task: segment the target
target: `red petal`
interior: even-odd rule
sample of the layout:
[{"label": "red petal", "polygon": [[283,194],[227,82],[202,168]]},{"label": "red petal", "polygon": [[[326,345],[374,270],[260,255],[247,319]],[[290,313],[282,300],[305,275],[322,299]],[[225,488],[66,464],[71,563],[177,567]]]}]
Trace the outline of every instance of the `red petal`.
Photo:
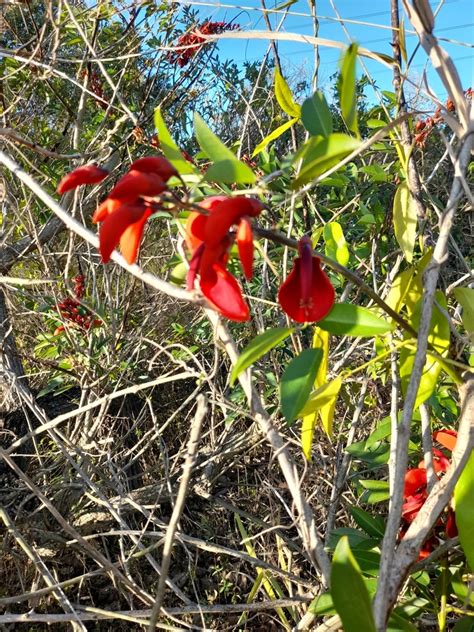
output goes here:
[{"label": "red petal", "polygon": [[427,483],[427,479],[426,470],[418,468],[407,470],[405,475],[404,494],[404,499],[412,496],[426,487]]},{"label": "red petal", "polygon": [[334,303],[335,291],[327,276],[320,266],[320,261],[318,257],[312,256],[311,284],[309,297],[302,294],[302,288],[306,292],[301,278],[302,274],[301,257],[296,257],[292,270],[278,291],[278,300],[283,310],[296,322],[314,322],[322,319],[328,314]]},{"label": "red petal", "polygon": [[446,534],[451,538],[455,537],[458,535],[458,531],[455,519],[455,513],[451,510],[453,509],[449,509],[446,524]]},{"label": "red petal", "polygon": [[122,201],[122,203],[130,203],[134,202],[141,196],[154,196],[164,191],[167,187],[161,178],[155,174],[148,174],[133,170],[123,176],[117,183],[110,193],[108,197],[112,199],[117,199]]},{"label": "red petal", "polygon": [[253,267],[254,249],[252,228],[250,222],[245,217],[240,220],[236,238],[240,260],[245,277],[249,280],[253,278]]},{"label": "red petal", "polygon": [[264,207],[258,200],[250,198],[240,197],[226,199],[218,204],[213,211],[210,220],[207,224],[205,234],[205,239],[206,245],[212,247],[218,244],[227,234],[232,225],[236,224],[243,215],[257,216]]},{"label": "red petal", "polygon": [[57,193],[62,194],[79,186],[82,185],[99,183],[109,175],[108,171],[95,165],[85,165],[74,170],[62,178],[57,188]]},{"label": "red petal", "polygon": [[137,256],[143,233],[146,222],[153,212],[151,209],[147,208],[141,218],[136,222],[128,226],[122,234],[120,241],[120,249],[123,256],[130,265],[135,263]]},{"label": "red petal", "polygon": [[[204,240],[205,236],[205,226],[209,215],[204,215],[196,211],[191,213],[187,218],[186,227],[186,244],[192,253]],[[219,204],[223,201],[231,199],[224,196],[212,196],[202,200],[198,205],[211,213],[212,213]]]},{"label": "red petal", "polygon": [[423,505],[426,499],[426,493],[421,493],[408,497],[406,501],[402,507],[402,515],[403,519],[407,522],[412,522],[416,516]]},{"label": "red petal", "polygon": [[103,263],[107,263],[110,259],[111,254],[120,241],[122,235],[129,226],[139,221],[149,209],[141,205],[130,206],[124,205],[112,213],[102,222],[99,233],[100,247],[100,251]]},{"label": "red petal", "polygon": [[92,217],[92,223],[98,223],[104,221],[107,216],[114,211],[120,207],[124,203],[120,200],[114,200],[106,198],[99,206],[94,213]]},{"label": "red petal", "polygon": [[236,321],[247,321],[250,317],[249,309],[242,296],[240,287],[236,279],[224,268],[218,264],[215,264],[200,281],[201,291],[215,309],[227,318]]},{"label": "red petal", "polygon": [[451,451],[453,451],[455,447],[457,439],[457,432],[451,429],[445,429],[438,431],[434,432],[433,435],[434,440],[438,442],[446,448]]},{"label": "red petal", "polygon": [[158,156],[148,156],[139,159],[133,162],[129,170],[134,170],[146,173],[153,173],[159,176],[166,182],[171,176],[177,175],[177,171],[173,166],[166,158]]},{"label": "red petal", "polygon": [[[442,451],[437,449],[438,448],[433,448],[433,466],[436,473],[441,472],[446,472],[450,464],[450,460],[444,455]],[[424,460],[419,462],[418,468],[425,469],[426,467]]]}]

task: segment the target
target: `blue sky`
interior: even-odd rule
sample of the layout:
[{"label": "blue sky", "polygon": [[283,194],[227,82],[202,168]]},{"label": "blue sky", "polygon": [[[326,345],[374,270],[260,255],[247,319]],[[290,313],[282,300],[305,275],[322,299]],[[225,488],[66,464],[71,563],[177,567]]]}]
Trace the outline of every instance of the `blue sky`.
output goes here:
[{"label": "blue sky", "polygon": [[[392,35],[388,29],[380,28],[390,26],[389,0],[334,0],[334,4],[343,19],[359,21],[365,24],[345,22],[346,33],[337,20],[335,12],[329,0],[315,0],[320,20],[319,37],[347,42],[348,38],[373,51],[391,54],[390,40]],[[465,89],[473,85],[474,0],[444,0],[436,20],[436,33],[439,38],[445,38],[451,41],[441,41],[442,46],[450,53],[458,69]],[[232,21],[239,24],[241,30],[266,30],[259,0],[192,0],[193,8],[200,7],[201,17],[219,21]],[[311,46],[294,42],[278,42],[278,48],[285,74],[295,79],[305,75],[310,76],[313,69],[313,58]],[[261,59],[267,48],[268,41],[247,40],[226,40],[219,43],[221,55],[239,63]],[[282,31],[313,35],[307,0],[299,0],[289,8],[289,16],[285,19]],[[425,70],[429,84],[440,100],[446,100],[446,92],[429,63],[421,47],[412,61],[410,76],[412,80],[419,83]],[[337,70],[337,64],[340,54],[336,49],[319,47],[321,60],[319,79],[320,88],[327,91],[330,87],[329,77]],[[366,68],[381,90],[392,90],[390,70],[368,59]],[[418,38],[407,33],[407,43],[408,57],[414,51]],[[271,9],[283,5],[285,0],[266,0],[266,8]],[[275,28],[284,13],[271,15],[272,24]],[[405,29],[410,30],[409,22],[405,16]],[[430,2],[434,10],[439,2]],[[363,69],[359,63],[359,73]],[[177,0],[184,3],[188,0]]]}]

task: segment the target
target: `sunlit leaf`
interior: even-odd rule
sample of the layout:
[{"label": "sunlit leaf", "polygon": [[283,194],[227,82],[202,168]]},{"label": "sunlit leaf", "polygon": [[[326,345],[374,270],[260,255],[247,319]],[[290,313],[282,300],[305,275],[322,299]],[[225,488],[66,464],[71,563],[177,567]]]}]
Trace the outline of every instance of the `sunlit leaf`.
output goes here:
[{"label": "sunlit leaf", "polygon": [[472,334],[474,333],[474,289],[470,288],[464,288],[458,287],[453,290],[453,293],[457,301],[459,302],[463,309],[462,316],[462,321],[467,333]]},{"label": "sunlit leaf", "polygon": [[317,417],[316,414],[322,407],[330,406],[330,410],[327,413],[327,417],[330,421],[330,427],[324,428],[329,437],[332,435],[332,422],[336,403],[342,384],[342,378],[338,377],[333,380],[319,387],[310,397],[300,414],[303,419],[301,433],[301,442],[303,453],[308,460],[311,460],[311,448],[313,440],[315,426]]},{"label": "sunlit leaf", "polygon": [[302,152],[303,160],[302,166],[299,175],[292,184],[292,188],[297,188],[306,183],[314,179],[336,165],[351,152],[360,147],[360,141],[357,139],[348,135],[339,133],[334,133],[326,137],[319,136],[311,138],[304,147]]},{"label": "sunlit leaf", "polygon": [[357,44],[352,43],[345,52],[340,63],[341,72],[340,81],[340,96],[341,112],[347,126],[353,133],[358,134],[357,111],[356,74],[357,50]]},{"label": "sunlit leaf", "polygon": [[200,174],[198,169],[194,167],[191,163],[185,160],[180,150],[175,143],[164,121],[159,108],[156,108],[154,114],[154,121],[160,148],[166,157],[173,165],[181,175],[192,174]]},{"label": "sunlit leaf", "polygon": [[474,569],[474,504],[473,500],[474,496],[474,452],[471,452],[469,459],[455,487],[454,495],[455,505],[455,519],[461,544],[472,572]]},{"label": "sunlit leaf", "polygon": [[341,619],[345,632],[376,632],[372,613],[371,600],[359,567],[351,551],[347,536],[343,536],[338,543],[333,557],[331,573],[331,594],[335,608]]},{"label": "sunlit leaf", "polygon": [[301,108],[294,100],[290,88],[278,69],[275,69],[275,95],[278,102],[283,111],[288,114],[291,118],[295,118],[299,119],[301,115]]},{"label": "sunlit leaf", "polygon": [[349,252],[348,248],[341,225],[337,222],[330,222],[325,224],[323,233],[325,242],[325,254],[329,257],[336,260],[341,265],[346,266],[349,260]]},{"label": "sunlit leaf", "polygon": [[410,193],[408,186],[406,182],[402,182],[397,188],[394,198],[393,205],[393,219],[395,236],[400,247],[407,261],[411,264],[413,257],[413,252],[416,238],[417,222],[417,212],[414,200]]},{"label": "sunlit leaf", "polygon": [[270,143],[281,136],[284,132],[291,128],[298,120],[297,118],[294,118],[281,125],[268,135],[258,144],[253,152],[252,157],[254,157],[264,150],[267,146]]}]

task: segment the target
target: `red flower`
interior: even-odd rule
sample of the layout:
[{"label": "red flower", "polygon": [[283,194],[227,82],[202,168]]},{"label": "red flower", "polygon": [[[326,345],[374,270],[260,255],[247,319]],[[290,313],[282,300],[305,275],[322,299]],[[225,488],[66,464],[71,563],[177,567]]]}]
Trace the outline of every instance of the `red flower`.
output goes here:
[{"label": "red flower", "polygon": [[151,174],[157,174],[165,183],[173,176],[179,175],[177,171],[173,166],[166,158],[158,156],[146,156],[148,157],[143,157],[134,161],[130,167],[130,171],[138,171]]},{"label": "red flower", "polygon": [[451,429],[443,429],[433,433],[433,439],[449,450],[453,451],[455,447],[457,439],[457,432]]},{"label": "red flower", "polygon": [[322,319],[328,314],[334,304],[335,296],[334,289],[327,276],[320,266],[320,259],[313,255],[311,240],[307,237],[303,237],[300,241],[298,247],[300,256],[295,259],[292,270],[280,288],[278,295],[279,302],[283,310],[296,322],[314,322]]},{"label": "red flower", "polygon": [[146,221],[154,211],[143,203],[138,203],[133,205],[128,205],[124,204],[107,216],[102,223],[99,231],[100,249],[103,263],[107,263],[110,259],[111,254],[115,247],[120,243],[121,252],[126,260],[131,266],[136,260],[138,251]]},{"label": "red flower", "polygon": [[162,178],[155,173],[146,173],[136,170],[131,170],[120,179],[109,194],[107,199],[119,200],[123,203],[128,203],[135,202],[139,197],[144,196],[152,197],[158,195],[167,189],[166,185]]},{"label": "red flower", "polygon": [[[209,198],[199,204],[210,212],[208,216],[195,212],[191,213],[186,223],[186,242],[192,253],[187,281],[188,288],[192,289],[198,274],[200,290],[215,309],[231,320],[241,321],[248,320],[250,316],[249,309],[243,298],[239,283],[226,269],[229,250],[235,236],[237,242],[239,255],[246,278],[252,278],[253,266],[253,236],[249,217],[258,215],[264,207],[257,199],[243,197],[229,198],[220,196]],[[238,226],[236,235],[230,232],[234,225]]]},{"label": "red flower", "polygon": [[81,185],[92,184],[96,184],[100,182],[109,175],[108,171],[95,165],[86,165],[77,168],[62,178],[57,188],[58,194],[63,194],[68,191],[76,188]]},{"label": "red flower", "polygon": [[419,493],[425,489],[427,484],[427,479],[426,470],[418,468],[407,470],[405,475],[404,494],[404,498],[406,499],[414,495]]}]

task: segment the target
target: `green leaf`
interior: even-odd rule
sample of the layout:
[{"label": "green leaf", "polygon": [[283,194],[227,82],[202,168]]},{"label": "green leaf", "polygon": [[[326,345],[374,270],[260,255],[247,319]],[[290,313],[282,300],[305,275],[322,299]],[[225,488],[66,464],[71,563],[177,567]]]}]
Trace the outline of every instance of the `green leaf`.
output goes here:
[{"label": "green leaf", "polygon": [[342,380],[340,376],[321,386],[313,393],[301,412],[300,415],[303,419],[301,433],[301,438],[302,450],[308,461],[311,460],[311,449],[317,416],[313,413],[316,413],[328,406],[331,408],[326,412],[329,422],[329,426],[324,428],[328,436],[332,436],[332,423],[334,415],[334,410],[338,395],[342,385]]},{"label": "green leaf", "polygon": [[417,212],[415,202],[410,193],[408,186],[406,182],[402,182],[397,188],[394,198],[393,205],[393,219],[395,236],[400,247],[407,261],[411,264],[413,257],[413,252],[416,238],[417,222]]},{"label": "green leaf", "polygon": [[376,632],[372,611],[370,597],[359,567],[350,549],[348,539],[345,535],[340,540],[334,553],[331,572],[331,593],[336,610],[340,617],[345,632]]},{"label": "green leaf", "polygon": [[389,483],[388,481],[373,479],[375,480],[367,479],[360,479],[359,482],[362,487],[369,490],[374,491],[389,491]]},{"label": "green leaf", "polygon": [[253,183],[256,179],[255,175],[249,166],[238,160],[232,151],[226,147],[218,137],[212,132],[197,112],[194,116],[194,125],[196,138],[203,152],[214,164],[210,167],[206,173],[206,180],[211,181],[218,181],[226,183]]},{"label": "green leaf", "polygon": [[467,333],[470,334],[474,333],[474,289],[470,288],[464,288],[458,287],[453,290],[453,294],[462,307],[463,308],[462,319],[463,324]]},{"label": "green leaf", "polygon": [[170,273],[169,279],[171,283],[178,285],[182,285],[187,275],[188,267],[184,262],[180,262],[174,266]]},{"label": "green leaf", "polygon": [[474,504],[473,500],[474,496],[474,450],[471,454],[455,487],[454,493],[455,507],[455,519],[462,548],[465,554],[471,570],[474,570]]},{"label": "green leaf", "polygon": [[407,62],[406,39],[405,34],[405,29],[403,16],[400,21],[399,28],[399,41],[400,51],[402,59],[406,64]]},{"label": "green leaf", "polygon": [[232,160],[224,160],[216,162],[207,169],[205,176],[205,180],[209,182],[217,182],[229,184],[237,183],[244,184],[248,184],[254,182],[256,178],[255,175],[248,166],[236,159]]},{"label": "green leaf", "polygon": [[241,353],[233,369],[230,380],[231,385],[233,385],[238,376],[245,370],[269,351],[276,346],[291,334],[295,328],[272,328],[255,337]]},{"label": "green leaf", "polygon": [[344,119],[349,130],[358,135],[357,110],[356,75],[357,49],[357,44],[352,43],[348,48],[341,60],[340,88],[339,91],[340,96],[341,112]]},{"label": "green leaf", "polygon": [[335,260],[341,265],[346,266],[349,260],[349,252],[341,225],[337,222],[329,222],[324,227],[323,235],[325,242],[325,252],[327,256]]},{"label": "green leaf", "polygon": [[311,181],[331,168],[337,165],[339,162],[353,151],[359,148],[361,144],[359,140],[348,135],[340,133],[333,133],[326,137],[319,136],[309,139],[301,152],[296,153],[295,160],[303,157],[303,162],[299,175],[292,184],[292,188],[297,188],[306,183]]},{"label": "green leaf", "polygon": [[268,144],[278,138],[286,131],[292,127],[298,120],[297,118],[294,118],[281,125],[268,135],[258,144],[253,152],[252,157],[254,157],[264,150]]},{"label": "green leaf", "polygon": [[275,82],[274,86],[276,99],[284,112],[288,114],[291,118],[295,118],[299,119],[301,115],[301,108],[294,100],[290,88],[278,69],[275,69]]},{"label": "green leaf", "polygon": [[156,108],[154,114],[154,121],[159,141],[160,147],[166,157],[173,165],[181,175],[192,174],[200,175],[199,170],[190,163],[184,159],[180,150],[175,143],[164,121],[159,108]]},{"label": "green leaf", "polygon": [[393,323],[384,319],[379,316],[371,309],[347,303],[339,303],[334,305],[330,313],[322,320],[318,322],[318,326],[323,329],[337,335],[360,336],[371,336],[380,335],[392,331],[396,327]]},{"label": "green leaf", "polygon": [[[433,309],[428,340],[437,353],[445,356],[449,348],[450,340],[450,332],[449,323],[446,317],[435,305]],[[422,374],[415,403],[415,409],[428,399],[433,394],[440,374],[443,367],[437,359],[431,356],[428,351],[426,362]],[[406,393],[413,368],[415,353],[414,349],[402,348],[400,352],[400,374],[403,394]],[[415,309],[411,322],[416,329],[418,329],[421,310],[421,299]],[[442,308],[447,309],[446,299],[441,291],[436,291],[436,300]]]},{"label": "green leaf", "polygon": [[380,538],[384,536],[385,528],[384,520],[379,516],[373,516],[369,513],[359,507],[354,506],[350,508],[350,512],[358,526],[364,530],[368,535]]},{"label": "green leaf", "polygon": [[321,349],[305,349],[289,363],[282,376],[280,386],[280,395],[282,412],[288,424],[292,422],[297,416],[307,401],[314,383],[321,362],[323,358],[323,353]]},{"label": "green leaf", "polygon": [[301,116],[302,122],[305,128],[311,135],[327,137],[333,132],[333,126],[332,115],[324,95],[321,91],[316,91],[313,95],[304,101],[301,108]]}]

